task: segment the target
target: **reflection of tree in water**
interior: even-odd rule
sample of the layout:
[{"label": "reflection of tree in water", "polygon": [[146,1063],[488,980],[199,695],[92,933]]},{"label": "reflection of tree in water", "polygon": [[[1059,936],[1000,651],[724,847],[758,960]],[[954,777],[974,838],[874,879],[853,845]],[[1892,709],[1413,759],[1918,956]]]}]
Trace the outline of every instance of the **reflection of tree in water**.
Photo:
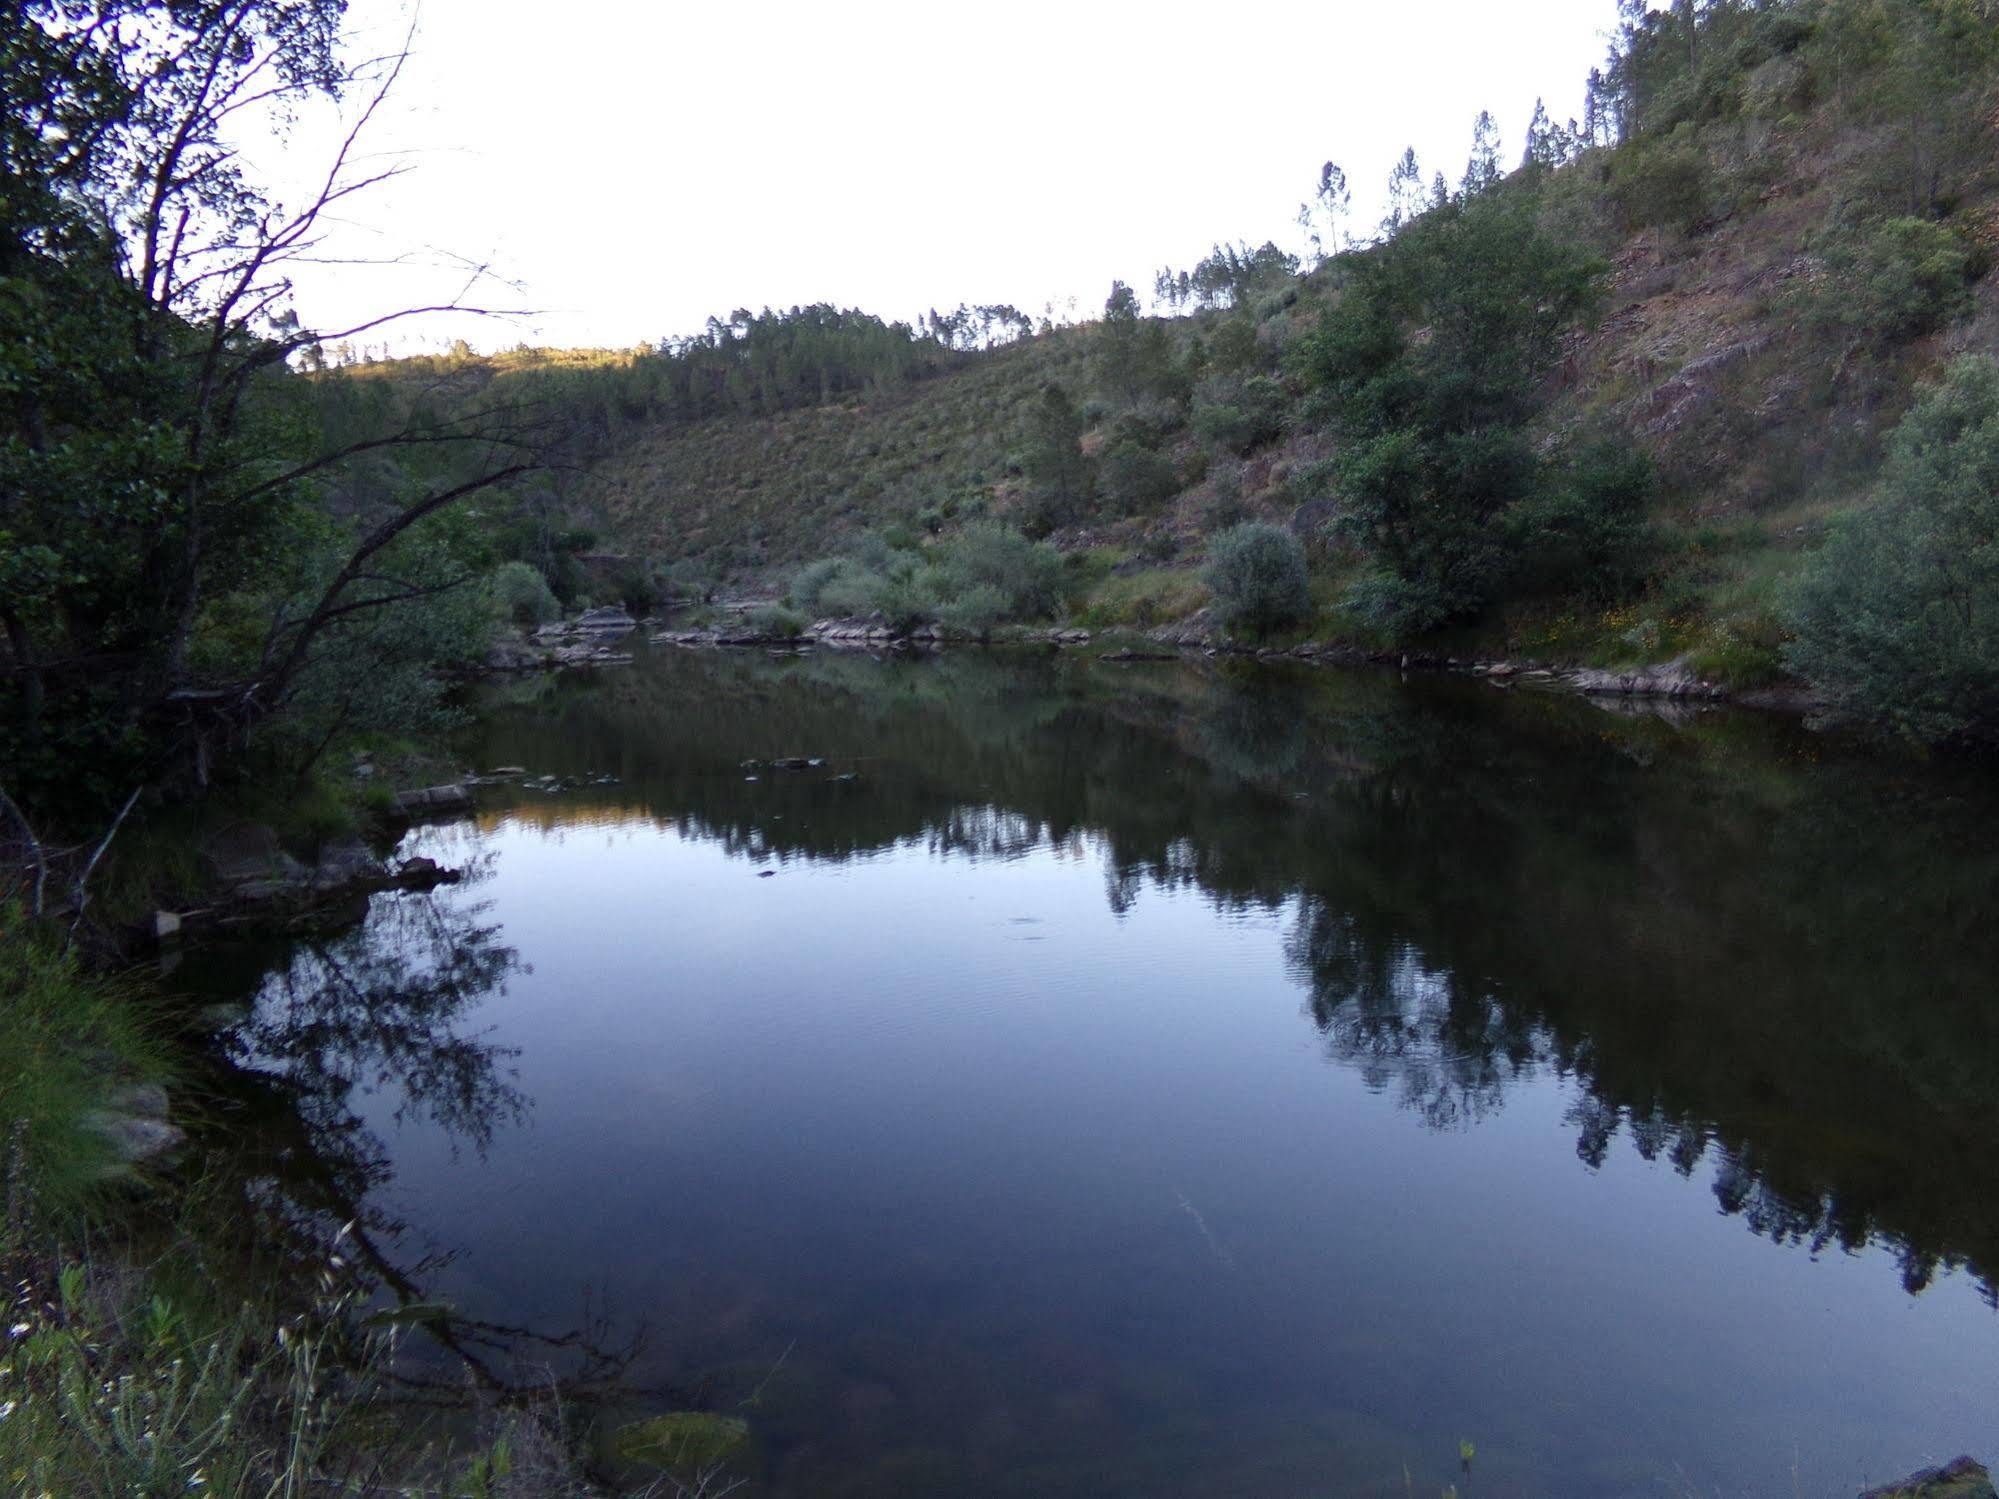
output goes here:
[{"label": "reflection of tree in water", "polygon": [[379,899],[364,925],[334,937],[304,939],[287,967],[269,977],[249,1018],[233,1035],[232,1046],[249,1065],[281,1071],[310,1130],[348,1138],[364,1131],[354,1111],[355,1098],[392,1085],[399,1096],[395,1118],[423,1117],[453,1138],[483,1151],[499,1123],[519,1121],[526,1107],[506,1066],[517,1053],[462,1029],[466,1013],[520,966],[515,950],[499,943],[500,927],[479,922],[484,906],[448,907],[436,896]]},{"label": "reflection of tree in water", "polygon": [[1309,1010],[1333,1058],[1354,1066],[1370,1091],[1394,1090],[1400,1102],[1439,1129],[1469,1125],[1499,1110],[1508,1087],[1546,1060],[1547,1040],[1532,1027],[1515,1024],[1509,1012],[1463,984],[1453,972],[1429,968],[1418,951],[1392,931],[1372,927],[1314,897],[1305,897],[1285,945],[1288,966],[1310,991]]},{"label": "reflection of tree in water", "polygon": [[[1444,681],[1401,685],[1388,675],[1206,665],[1124,671],[1081,660],[950,653],[935,661],[891,663],[825,653],[776,667],[758,658],[677,652],[597,685],[551,694],[496,717],[487,762],[618,775],[620,816],[652,815],[748,857],[846,860],[900,845],[978,859],[1084,846],[1102,862],[1108,907],[1127,912],[1147,889],[1196,892],[1222,911],[1292,912],[1286,950],[1331,1052],[1437,1124],[1453,1128],[1485,1116],[1536,1071],[1574,1079],[1577,1157],[1600,1165],[1619,1136],[1687,1176],[1709,1170],[1720,1205],[1763,1235],[1807,1247],[1892,1245],[1913,1288],[1946,1264],[1999,1272],[1999,1145],[1989,1120],[1990,1077],[1999,1066],[1999,1011],[1987,1002],[1999,944],[1988,915],[1999,869],[1993,798],[1834,752],[1775,721],[1728,716],[1683,728],[1613,717],[1581,702]],[[740,760],[798,754],[834,756],[826,775],[744,777]]]},{"label": "reflection of tree in water", "polygon": [[[249,1017],[226,1035],[223,1122],[214,1177],[237,1183],[258,1254],[316,1274],[336,1252],[363,1293],[423,1313],[412,1320],[465,1371],[433,1382],[447,1393],[470,1378],[491,1396],[545,1394],[551,1358],[567,1358],[566,1390],[614,1382],[637,1350],[637,1339],[614,1347],[611,1327],[585,1305],[583,1327],[557,1333],[478,1322],[434,1305],[424,1283],[451,1255],[404,1249],[405,1225],[381,1205],[393,1172],[388,1148],[363,1119],[363,1098],[393,1089],[397,1123],[419,1118],[482,1154],[502,1127],[523,1121],[531,1104],[515,1085],[514,1051],[469,1028],[472,1012],[523,966],[482,904],[452,893],[378,895],[361,925],[336,935],[304,937],[262,982]],[[403,1382],[431,1386],[428,1376],[405,1372]],[[474,881],[489,871],[475,861],[465,872]]]},{"label": "reflection of tree in water", "polygon": [[[1393,922],[1366,919],[1306,896],[1285,944],[1289,967],[1309,991],[1308,1010],[1332,1058],[1354,1068],[1370,1091],[1390,1092],[1434,1129],[1464,1128],[1501,1109],[1508,1089],[1538,1072],[1567,1073],[1581,1086],[1563,1116],[1576,1133],[1576,1155],[1590,1169],[1602,1168],[1620,1132],[1646,1162],[1665,1159],[1682,1178],[1690,1178],[1713,1151],[1713,1193],[1721,1210],[1764,1238],[1820,1253],[1834,1246],[1855,1252],[1878,1240],[1899,1259],[1905,1289],[1918,1294],[1942,1271],[1974,1263],[1970,1253],[1944,1251],[1909,1232],[1934,1215],[1915,1192],[1908,1201],[1873,1202],[1820,1185],[1738,1128],[1722,1134],[1711,1120],[1648,1097],[1621,1096],[1593,1037],[1567,1038],[1521,1004],[1511,1004],[1447,968],[1432,966]],[[1999,1305],[1992,1279],[1980,1268],[1983,1296]]]}]

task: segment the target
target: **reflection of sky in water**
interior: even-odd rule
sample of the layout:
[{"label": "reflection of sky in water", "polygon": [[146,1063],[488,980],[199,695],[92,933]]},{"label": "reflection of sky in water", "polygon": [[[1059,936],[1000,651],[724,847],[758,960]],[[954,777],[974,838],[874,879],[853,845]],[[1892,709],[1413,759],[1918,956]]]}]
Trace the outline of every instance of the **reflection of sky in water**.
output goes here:
[{"label": "reflection of sky in water", "polygon": [[[1907,1297],[1888,1253],[1779,1249],[1716,1210],[1713,1154],[1686,1181],[1618,1136],[1599,1171],[1577,1162],[1578,1087],[1548,1066],[1527,1066],[1470,1126],[1426,1129],[1393,1084],[1366,1086],[1362,1066],[1332,1065],[1286,947],[1301,905],[1223,910],[1196,890],[1146,883],[1117,914],[1093,841],[1038,842],[1032,824],[993,828],[1004,857],[942,856],[915,840],[848,862],[750,860],[652,822],[548,814],[417,833],[442,860],[490,851],[495,875],[475,891],[527,967],[470,1017],[513,1049],[532,1119],[476,1160],[424,1125],[396,1125],[392,1094],[364,1102],[397,1157],[391,1205],[420,1232],[467,1251],[441,1286],[476,1316],[553,1325],[574,1314],[585,1284],[653,1326],[646,1376],[750,1375],[795,1345],[759,1410],[766,1493],[1401,1493],[1405,1462],[1420,1492],[1656,1494],[1678,1469],[1702,1492],[1790,1492],[1838,1492],[1999,1437],[1999,1323],[1961,1274]],[[1458,1438],[1477,1443],[1476,1486],[1456,1472]],[[1432,982],[1407,955],[1410,995]]]}]

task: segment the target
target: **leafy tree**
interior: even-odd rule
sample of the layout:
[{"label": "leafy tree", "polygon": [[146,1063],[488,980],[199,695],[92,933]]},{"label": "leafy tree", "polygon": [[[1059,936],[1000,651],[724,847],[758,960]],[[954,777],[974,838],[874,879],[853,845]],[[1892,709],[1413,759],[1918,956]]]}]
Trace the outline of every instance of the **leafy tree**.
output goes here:
[{"label": "leafy tree", "polygon": [[1510,566],[1504,518],[1509,508],[1533,496],[1548,473],[1525,429],[1540,403],[1539,374],[1553,361],[1560,333],[1595,305],[1604,270],[1596,259],[1539,231],[1531,202],[1491,192],[1433,210],[1357,265],[1344,296],[1301,347],[1300,370],[1320,387],[1319,407],[1331,418],[1341,445],[1332,467],[1343,504],[1340,526],[1384,570],[1356,595],[1355,603],[1401,628],[1423,629],[1491,600]]},{"label": "leafy tree", "polygon": [[1192,288],[1202,306],[1244,308],[1250,305],[1257,290],[1286,283],[1297,273],[1297,260],[1269,241],[1253,249],[1241,242],[1217,244],[1192,272]]},{"label": "leafy tree", "polygon": [[1246,523],[1232,527],[1212,539],[1203,579],[1214,595],[1218,611],[1229,626],[1249,629],[1258,634],[1303,620],[1310,612],[1309,579],[1303,547],[1289,531],[1264,523]]},{"label": "leafy tree", "polygon": [[1794,638],[1784,649],[1785,664],[1815,685],[1839,714],[1930,743],[1999,730],[1999,364],[1984,356],[1965,356],[1919,398],[1895,433],[1876,502],[1839,522],[1789,595],[1786,613]]},{"label": "leafy tree", "polygon": [[1573,160],[1580,148],[1579,132],[1572,118],[1566,128],[1553,122],[1543,100],[1537,98],[1534,112],[1529,124],[1522,164],[1523,169],[1533,171],[1555,170]]},{"label": "leafy tree", "polygon": [[396,68],[347,67],[336,55],[342,0],[237,0],[229,5],[106,0],[84,22],[65,0],[31,0],[0,15],[0,62],[13,82],[0,123],[8,189],[0,198],[0,492],[0,631],[5,643],[0,745],[30,795],[83,806],[137,780],[202,784],[215,766],[241,754],[372,615],[424,604],[479,577],[469,566],[444,574],[420,531],[460,500],[527,467],[511,455],[423,484],[329,532],[316,495],[363,454],[411,443],[492,452],[503,433],[485,413],[323,444],[292,359],[390,320],[337,330],[305,330],[288,307],[290,266],[312,253],[325,213],[384,174],[358,163],[354,133],[339,146],[320,192],[300,207],[268,203],[244,174],[234,136],[246,114],[358,89],[363,122],[381,102]]},{"label": "leafy tree", "polygon": [[524,561],[510,561],[496,570],[489,585],[495,608],[502,618],[522,627],[540,625],[558,617],[560,609],[554,595],[539,571]]},{"label": "leafy tree", "polygon": [[1258,344],[1255,324],[1247,317],[1228,317],[1214,325],[1209,346],[1209,364],[1219,374],[1232,374],[1245,372],[1255,368],[1262,362],[1263,356]]}]

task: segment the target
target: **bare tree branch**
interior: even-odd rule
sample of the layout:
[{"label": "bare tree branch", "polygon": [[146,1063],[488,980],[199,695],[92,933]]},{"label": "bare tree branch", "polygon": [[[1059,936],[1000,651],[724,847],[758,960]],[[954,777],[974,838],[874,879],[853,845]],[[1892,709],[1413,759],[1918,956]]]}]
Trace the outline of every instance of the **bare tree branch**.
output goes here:
[{"label": "bare tree branch", "polygon": [[72,943],[88,902],[88,881],[125,820],[140,797],[143,787],[135,787],[106,832],[72,887],[74,911],[65,942]]}]

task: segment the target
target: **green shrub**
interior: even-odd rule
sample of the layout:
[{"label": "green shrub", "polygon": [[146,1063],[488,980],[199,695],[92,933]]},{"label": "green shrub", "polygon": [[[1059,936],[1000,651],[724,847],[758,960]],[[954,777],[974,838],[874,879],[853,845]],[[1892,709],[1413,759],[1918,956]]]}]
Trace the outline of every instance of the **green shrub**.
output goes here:
[{"label": "green shrub", "polygon": [[1708,159],[1692,124],[1682,123],[1665,139],[1643,139],[1625,143],[1612,158],[1608,173],[1609,195],[1627,229],[1657,226],[1690,233],[1713,215],[1715,186]]},{"label": "green shrub", "polygon": [[391,1355],[388,1334],[351,1331],[355,1295],[336,1288],[337,1272],[329,1268],[315,1305],[302,1314],[246,1304],[226,1319],[200,1319],[147,1283],[142,1273],[120,1268],[96,1275],[86,1262],[51,1264],[49,1256],[0,1254],[8,1292],[0,1316],[11,1330],[0,1346],[0,1467],[14,1493],[35,1494],[262,1496],[304,1494],[332,1482],[325,1470],[366,1442],[378,1463],[408,1460],[376,1400],[379,1371]]},{"label": "green shrub", "polygon": [[1178,487],[1174,464],[1166,455],[1128,438],[1114,447],[1102,458],[1099,469],[1099,489],[1120,514],[1131,515],[1150,510],[1170,497]]},{"label": "green shrub", "polygon": [[1202,510],[1203,527],[1210,532],[1219,532],[1239,524],[1248,517],[1243,501],[1243,466],[1239,461],[1229,460],[1215,466],[1211,472],[1210,495]]},{"label": "green shrub", "polygon": [[1231,398],[1213,400],[1195,405],[1192,424],[1197,435],[1212,450],[1239,456],[1245,455],[1282,434],[1286,405],[1283,389],[1275,380],[1260,376],[1243,381],[1228,393]]},{"label": "green shrub", "polygon": [[877,577],[869,595],[871,612],[879,612],[890,630],[901,636],[937,619],[939,611],[939,597],[934,574],[914,564],[894,568],[888,574]]},{"label": "green shrub", "polygon": [[555,596],[540,572],[527,562],[510,561],[497,568],[488,583],[495,610],[500,617],[518,626],[531,627],[546,623],[558,617],[561,610]]},{"label": "green shrub", "polygon": [[1226,624],[1260,633],[1303,620],[1310,612],[1309,579],[1304,551],[1294,536],[1277,526],[1250,522],[1224,531],[1213,539],[1203,577]]},{"label": "green shrub", "polygon": [[847,558],[830,556],[809,564],[794,577],[788,596],[792,604],[809,615],[817,616],[826,608],[825,595],[828,588],[850,570],[852,565]]},{"label": "green shrub", "polygon": [[1785,616],[1794,638],[1784,650],[1785,664],[1823,692],[1836,713],[1930,743],[1999,728],[1999,363],[1969,355],[1953,364],[1942,382],[1925,390],[1895,433],[1876,504],[1843,518],[1785,598]]},{"label": "green shrub", "polygon": [[1711,625],[1690,654],[1688,664],[1698,676],[1737,689],[1759,687],[1780,678],[1786,634],[1780,622],[1767,616],[1754,615]]},{"label": "green shrub", "polygon": [[962,598],[983,585],[992,587],[1002,600],[1002,617],[1016,619],[1040,617],[1051,613],[1059,600],[1062,564],[1059,552],[1000,525],[984,523],[966,527],[961,534],[939,548],[935,568],[938,589],[945,597]]},{"label": "green shrub", "polygon": [[876,599],[884,581],[882,575],[847,563],[838,572],[828,579],[818,591],[819,608],[807,612],[847,616],[865,615],[876,607]]},{"label": "green shrub", "polygon": [[1806,310],[1817,321],[1842,328],[1853,336],[1894,343],[1936,330],[1968,310],[1978,262],[1972,246],[1952,228],[1924,219],[1901,217],[1853,227],[1836,225],[1821,236],[1819,248],[1827,264],[1827,276],[1804,290]]},{"label": "green shrub", "polygon": [[612,585],[615,600],[635,617],[646,617],[662,600],[662,591],[650,570],[641,566],[622,571]]},{"label": "green shrub", "polygon": [[806,616],[781,604],[765,604],[747,611],[744,619],[752,628],[760,633],[785,639],[794,639],[801,635],[810,621]]},{"label": "green shrub", "polygon": [[1613,597],[1630,589],[1639,577],[1647,531],[1645,513],[1655,485],[1652,465],[1644,451],[1609,439],[1585,444],[1549,473],[1543,488],[1508,509],[1501,520],[1515,559],[1514,587],[1535,590],[1570,589],[1599,599]]},{"label": "green shrub", "polygon": [[993,627],[1009,615],[1008,600],[1000,589],[989,583],[978,583],[943,605],[938,612],[939,622],[952,630],[983,639],[989,635]]}]

